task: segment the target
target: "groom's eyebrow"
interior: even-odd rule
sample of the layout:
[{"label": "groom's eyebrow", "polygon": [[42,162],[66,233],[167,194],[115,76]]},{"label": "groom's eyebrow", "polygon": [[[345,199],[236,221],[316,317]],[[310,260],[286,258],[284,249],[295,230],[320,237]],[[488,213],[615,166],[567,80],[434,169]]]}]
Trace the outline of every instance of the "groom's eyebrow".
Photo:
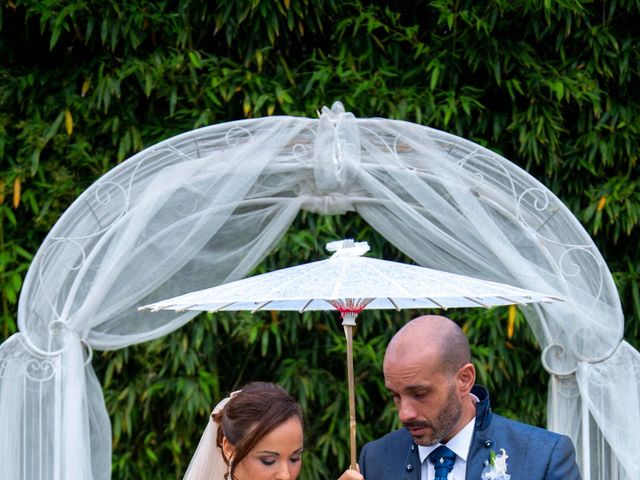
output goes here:
[{"label": "groom's eyebrow", "polygon": [[418,391],[426,391],[430,389],[430,387],[426,385],[420,385],[422,384],[418,385],[411,385],[405,388],[405,392],[406,391],[410,393],[414,393]]},{"label": "groom's eyebrow", "polygon": [[[417,391],[422,391],[429,390],[431,386],[427,385],[421,384],[418,384],[414,385],[409,385],[403,388],[401,392],[410,393],[414,393]],[[386,389],[393,394],[400,393],[393,390],[390,388],[386,387]]]}]

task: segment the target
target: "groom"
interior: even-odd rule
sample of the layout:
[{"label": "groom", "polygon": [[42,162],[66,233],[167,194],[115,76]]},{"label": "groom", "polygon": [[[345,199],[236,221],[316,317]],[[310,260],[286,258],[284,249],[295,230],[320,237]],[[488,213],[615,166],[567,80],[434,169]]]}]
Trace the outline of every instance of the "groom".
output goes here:
[{"label": "groom", "polygon": [[442,316],[422,316],[411,321],[398,331],[389,344],[385,355],[383,367],[386,387],[391,393],[401,421],[404,427],[364,446],[361,452],[359,465],[365,480],[478,480],[485,478],[502,480],[524,480],[580,480],[573,444],[568,437],[504,418],[491,412],[488,393],[484,387],[475,385],[475,370],[472,364],[468,340],[456,323]]}]

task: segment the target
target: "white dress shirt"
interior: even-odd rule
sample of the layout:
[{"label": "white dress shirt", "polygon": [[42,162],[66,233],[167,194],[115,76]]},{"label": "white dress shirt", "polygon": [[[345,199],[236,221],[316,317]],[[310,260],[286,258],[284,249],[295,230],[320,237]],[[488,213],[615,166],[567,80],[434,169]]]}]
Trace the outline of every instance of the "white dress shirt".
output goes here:
[{"label": "white dress shirt", "polygon": [[[466,480],[466,465],[474,430],[475,418],[473,418],[465,427],[446,443],[446,446],[456,454],[456,460],[452,470],[448,476],[448,480]],[[430,446],[418,446],[418,451],[421,464],[421,480],[434,480],[435,476],[435,469],[433,465],[427,458],[429,454],[442,444],[438,444]]]}]

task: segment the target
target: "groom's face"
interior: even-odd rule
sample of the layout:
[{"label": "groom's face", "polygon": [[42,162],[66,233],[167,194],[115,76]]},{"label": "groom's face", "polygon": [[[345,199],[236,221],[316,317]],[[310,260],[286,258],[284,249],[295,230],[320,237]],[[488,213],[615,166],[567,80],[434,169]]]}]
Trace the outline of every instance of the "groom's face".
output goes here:
[{"label": "groom's face", "polygon": [[462,406],[456,387],[455,376],[441,371],[437,362],[425,362],[422,353],[416,351],[416,355],[407,354],[385,358],[384,367],[385,385],[391,393],[401,421],[418,445],[427,446],[446,442],[459,431],[461,418]]}]

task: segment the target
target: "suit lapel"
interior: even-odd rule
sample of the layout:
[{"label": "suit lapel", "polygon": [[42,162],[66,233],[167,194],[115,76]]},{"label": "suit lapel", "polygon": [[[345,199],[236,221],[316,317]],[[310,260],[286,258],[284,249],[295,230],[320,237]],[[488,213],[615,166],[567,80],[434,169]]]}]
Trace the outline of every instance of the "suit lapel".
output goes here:
[{"label": "suit lapel", "polygon": [[477,385],[473,387],[472,392],[479,400],[476,406],[476,420],[472,439],[467,460],[466,476],[466,480],[479,480],[484,468],[488,463],[491,449],[495,447],[495,439],[489,436],[490,432],[489,427],[491,423],[492,417],[488,392],[482,387]]},{"label": "suit lapel", "polygon": [[481,431],[476,431],[472,440],[470,447],[469,455],[467,459],[466,478],[468,480],[479,480],[484,468],[488,463],[491,448],[495,445],[495,441],[486,435]]},{"label": "suit lapel", "polygon": [[412,443],[410,453],[407,457],[406,462],[402,466],[403,472],[401,476],[402,480],[420,480],[421,465],[418,453],[418,448]]},{"label": "suit lapel", "polygon": [[404,480],[420,480],[420,464],[417,462],[410,462],[412,463],[406,465],[410,465],[411,465],[411,470],[410,470],[405,466],[404,472],[402,478]]}]

